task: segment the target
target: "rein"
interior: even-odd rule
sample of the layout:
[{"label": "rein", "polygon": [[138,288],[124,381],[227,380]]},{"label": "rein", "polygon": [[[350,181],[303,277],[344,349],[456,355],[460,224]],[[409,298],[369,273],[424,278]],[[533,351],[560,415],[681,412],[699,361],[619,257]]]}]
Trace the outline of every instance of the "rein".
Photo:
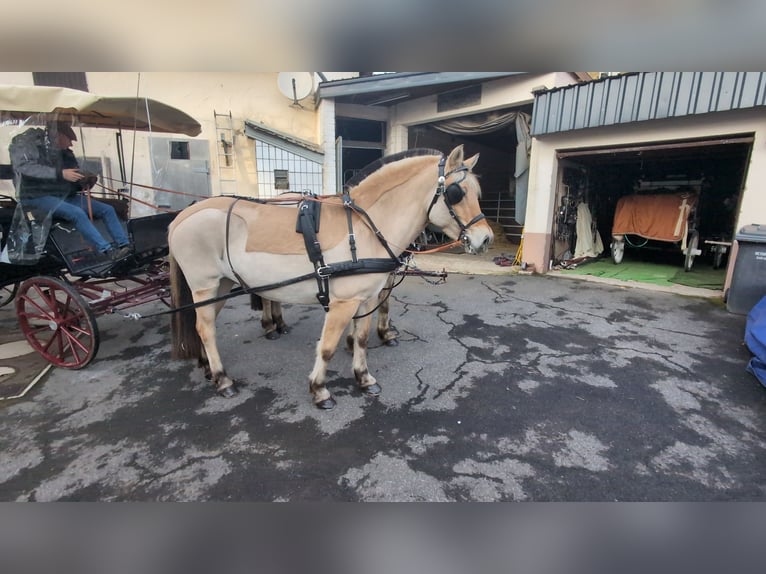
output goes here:
[{"label": "rein", "polygon": [[[329,278],[364,273],[391,273],[405,264],[394,252],[367,212],[353,202],[348,190],[344,190],[342,197],[347,216],[348,238],[352,260],[326,265],[318,239],[320,204],[315,195],[307,195],[298,204],[298,213],[295,231],[303,234],[307,253],[314,267],[314,272],[259,287],[250,287],[235,270],[230,257],[229,243],[231,214],[237,202],[244,201],[266,204],[273,202],[257,198],[235,197],[227,211],[225,234],[226,259],[240,286],[229,293],[205,300],[145,316],[133,316],[137,318],[157,316],[205,306],[243,294],[251,294],[280,288],[313,278],[317,280],[318,289],[317,298],[325,311],[329,311]],[[446,159],[442,154],[438,166],[438,185],[427,211],[427,218],[439,197],[443,197],[450,215],[459,225],[461,232],[458,240],[430,251],[440,251],[466,240],[465,233],[472,225],[486,218],[482,212],[465,225],[452,207],[466,195],[459,183],[465,178],[469,168],[463,165],[448,173],[444,174]],[[371,258],[359,260],[357,256],[352,212],[356,213],[373,232],[375,236],[388,253],[389,258]],[[463,172],[463,178],[450,184],[445,190],[446,178],[457,172]],[[362,318],[372,313],[383,304],[384,299],[370,312],[353,318]],[[311,209],[309,201],[317,207]],[[393,286],[386,297],[390,296]]]}]

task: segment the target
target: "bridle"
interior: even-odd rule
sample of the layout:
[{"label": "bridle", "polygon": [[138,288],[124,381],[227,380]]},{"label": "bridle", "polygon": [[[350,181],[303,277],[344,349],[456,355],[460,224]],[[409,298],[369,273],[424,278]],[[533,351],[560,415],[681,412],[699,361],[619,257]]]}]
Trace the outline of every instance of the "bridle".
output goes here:
[{"label": "bridle", "polygon": [[[465,225],[453,208],[453,207],[465,198],[466,192],[459,184],[466,178],[469,168],[463,165],[453,170],[446,174],[444,174],[446,159],[443,155],[438,164],[439,173],[437,189],[427,210],[427,216],[430,222],[430,212],[440,197],[443,197],[449,213],[452,218],[456,221],[461,230],[459,237],[463,242],[467,242],[466,232],[471,226],[485,218],[485,214],[479,213]],[[462,171],[463,178],[453,182],[445,188],[446,179],[451,175]]]}]

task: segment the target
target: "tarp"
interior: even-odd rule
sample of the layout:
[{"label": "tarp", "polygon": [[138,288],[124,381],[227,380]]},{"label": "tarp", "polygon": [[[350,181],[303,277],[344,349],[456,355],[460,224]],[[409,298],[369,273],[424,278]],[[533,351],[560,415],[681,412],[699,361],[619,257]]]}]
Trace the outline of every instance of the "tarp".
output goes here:
[{"label": "tarp", "polygon": [[612,234],[616,235],[635,234],[647,239],[676,242],[686,238],[689,213],[697,203],[697,195],[689,192],[680,193],[643,195],[630,195],[621,197],[618,201],[615,212]]},{"label": "tarp", "polygon": [[752,373],[766,387],[766,297],[763,297],[751,310],[748,314],[747,318],[745,334],[745,342],[748,348],[754,356],[748,364],[747,368],[748,372]]},{"label": "tarp", "polygon": [[86,127],[100,127],[118,129],[184,134],[193,137],[201,134],[201,125],[195,119],[178,109],[158,101],[141,97],[122,97],[100,96],[87,92],[61,87],[0,85],[0,118],[4,121],[11,119],[26,121],[31,115],[43,122],[49,119],[61,119],[72,120],[74,124]]}]

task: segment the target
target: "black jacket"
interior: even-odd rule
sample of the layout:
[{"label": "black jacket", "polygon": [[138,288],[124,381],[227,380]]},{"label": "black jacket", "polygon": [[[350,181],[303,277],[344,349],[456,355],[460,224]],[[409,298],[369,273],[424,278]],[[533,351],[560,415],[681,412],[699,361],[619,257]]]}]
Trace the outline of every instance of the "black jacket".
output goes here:
[{"label": "black jacket", "polygon": [[74,152],[69,149],[62,150],[54,148],[49,140],[45,130],[38,128],[32,128],[12,138],[9,148],[10,158],[15,174],[14,183],[20,199],[38,197],[49,195],[56,197],[65,198],[78,192],[81,188],[80,184],[66,181],[63,177],[63,169],[79,168]]}]

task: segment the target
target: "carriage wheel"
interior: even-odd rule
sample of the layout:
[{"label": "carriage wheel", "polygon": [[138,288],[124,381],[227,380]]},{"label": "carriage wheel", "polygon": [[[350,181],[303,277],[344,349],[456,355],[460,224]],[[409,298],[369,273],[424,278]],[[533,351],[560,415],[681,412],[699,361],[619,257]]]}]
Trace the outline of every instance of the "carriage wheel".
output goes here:
[{"label": "carriage wheel", "polygon": [[71,369],[80,369],[89,364],[96,355],[100,341],[94,314],[77,291],[64,281],[49,277],[36,277],[22,282],[16,298],[16,308],[19,325],[30,345],[49,362],[56,366]]},{"label": "carriage wheel", "polygon": [[14,298],[17,292],[18,288],[18,283],[14,283],[0,288],[0,307],[4,306],[11,302]]},{"label": "carriage wheel", "polygon": [[611,245],[611,253],[614,264],[620,264],[623,260],[625,248],[625,243],[624,238],[618,239],[613,237]]},{"label": "carriage wheel", "polygon": [[698,246],[699,242],[699,234],[696,230],[690,232],[689,238],[687,243],[687,247],[685,255],[685,261],[684,268],[687,272],[691,270],[693,265],[694,258],[699,254]]},{"label": "carriage wheel", "polygon": [[725,252],[720,246],[715,246],[714,251],[713,269],[717,270],[721,268],[723,263]]}]

